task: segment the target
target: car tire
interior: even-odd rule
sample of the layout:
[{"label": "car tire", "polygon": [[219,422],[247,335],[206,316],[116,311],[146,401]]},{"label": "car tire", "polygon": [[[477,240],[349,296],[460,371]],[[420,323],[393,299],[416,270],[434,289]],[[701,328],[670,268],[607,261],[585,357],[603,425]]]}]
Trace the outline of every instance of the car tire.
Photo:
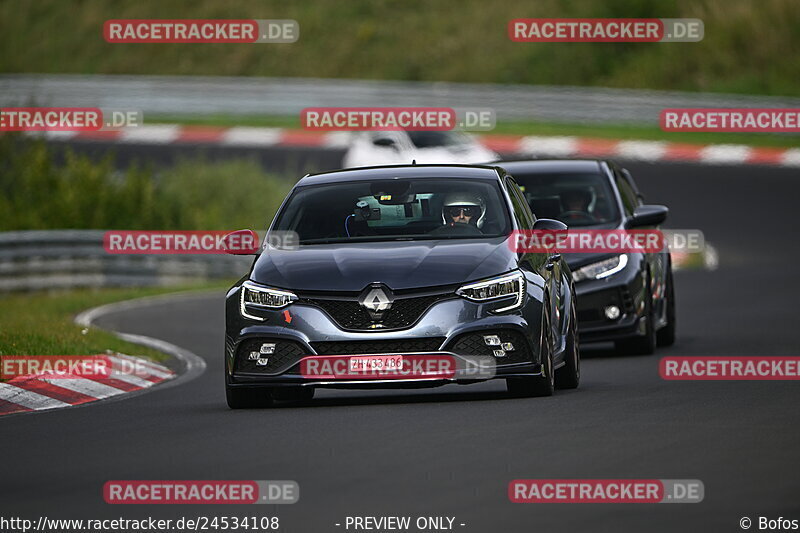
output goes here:
[{"label": "car tire", "polygon": [[[555,387],[555,378],[553,370],[553,361],[552,344],[549,338],[547,323],[547,319],[543,317],[541,332],[540,348],[543,353],[543,373],[539,376],[506,378],[507,390],[512,397],[543,397],[553,395]],[[543,306],[543,310],[549,308],[546,302]]]},{"label": "car tire", "polygon": [[656,344],[656,334],[654,320],[654,313],[650,277],[648,272],[646,279],[645,310],[644,314],[646,321],[645,335],[638,337],[616,341],[615,346],[617,350],[626,354],[637,355],[650,355],[655,352]]},{"label": "car tire", "polygon": [[570,324],[566,342],[565,355],[565,365],[555,371],[555,386],[560,389],[574,389],[579,386],[580,378],[580,349],[578,335],[577,316],[573,296],[570,308]]},{"label": "car tire", "polygon": [[667,322],[665,326],[658,330],[656,337],[657,345],[662,347],[671,346],[675,343],[676,335],[676,313],[675,304],[674,285],[671,265],[667,276],[666,289],[666,308]]}]

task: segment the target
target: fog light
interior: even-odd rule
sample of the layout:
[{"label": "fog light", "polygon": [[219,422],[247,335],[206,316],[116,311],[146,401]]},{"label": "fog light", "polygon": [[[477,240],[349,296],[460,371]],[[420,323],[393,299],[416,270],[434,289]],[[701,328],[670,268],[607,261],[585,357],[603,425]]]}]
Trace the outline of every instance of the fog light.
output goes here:
[{"label": "fog light", "polygon": [[267,358],[260,358],[256,360],[256,365],[259,366],[267,366],[269,359]]},{"label": "fog light", "polygon": [[265,343],[261,345],[260,350],[260,354],[274,354],[276,345],[275,343]]},{"label": "fog light", "polygon": [[510,342],[506,342],[501,345],[501,346],[504,351],[513,351],[514,349],[514,347],[512,343]]},{"label": "fog light", "polygon": [[249,354],[248,359],[252,361],[254,360],[258,360],[260,357],[260,353],[256,351],[251,351]]},{"label": "fog light", "polygon": [[620,309],[616,306],[613,305],[605,307],[604,312],[605,316],[610,320],[616,320],[620,315]]},{"label": "fog light", "polygon": [[487,346],[499,346],[501,345],[501,341],[498,335],[487,335],[483,337],[484,341]]},{"label": "fog light", "polygon": [[504,357],[506,356],[506,352],[505,351],[501,349],[502,350],[494,350],[493,353],[495,357]]}]

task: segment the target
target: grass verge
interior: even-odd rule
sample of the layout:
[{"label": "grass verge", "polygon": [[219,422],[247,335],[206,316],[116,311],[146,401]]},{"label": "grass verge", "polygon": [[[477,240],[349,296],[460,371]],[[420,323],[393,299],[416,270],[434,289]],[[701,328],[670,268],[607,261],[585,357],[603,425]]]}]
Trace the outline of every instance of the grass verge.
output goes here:
[{"label": "grass verge", "polygon": [[166,354],[119,339],[111,333],[94,328],[84,329],[72,322],[75,316],[86,309],[114,302],[136,298],[192,290],[226,288],[233,284],[233,280],[173,287],[81,289],[40,293],[0,294],[0,359],[7,355],[86,355],[101,354],[108,350],[134,355],[143,355],[157,361],[164,361],[170,357]]}]

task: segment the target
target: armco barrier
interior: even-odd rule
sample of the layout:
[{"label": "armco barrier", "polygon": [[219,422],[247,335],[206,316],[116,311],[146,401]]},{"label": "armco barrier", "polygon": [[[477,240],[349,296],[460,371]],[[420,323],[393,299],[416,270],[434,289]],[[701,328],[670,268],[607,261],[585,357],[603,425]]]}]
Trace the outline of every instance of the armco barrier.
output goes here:
[{"label": "armco barrier", "polygon": [[241,115],[297,115],[306,107],[421,107],[484,108],[493,109],[499,120],[532,120],[579,124],[598,124],[619,123],[658,126],[660,113],[664,108],[717,107],[800,107],[800,98],[725,94],[562,86],[516,85],[465,83],[295,78],[115,75],[74,75],[0,74],[0,106],[81,106],[143,111],[145,123],[149,115],[158,114],[199,116],[220,114]]},{"label": "armco barrier", "polygon": [[0,292],[62,288],[95,287],[166,286],[201,280],[239,277],[247,272],[253,261],[253,256],[236,256],[224,254],[204,255],[119,255],[107,253],[103,247],[104,230],[48,230],[44,231],[26,231],[0,232]]}]

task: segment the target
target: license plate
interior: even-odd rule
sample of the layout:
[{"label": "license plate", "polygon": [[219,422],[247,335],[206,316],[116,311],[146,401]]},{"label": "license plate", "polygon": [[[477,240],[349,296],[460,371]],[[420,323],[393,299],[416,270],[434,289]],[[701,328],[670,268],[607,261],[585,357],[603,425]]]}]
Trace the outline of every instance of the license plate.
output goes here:
[{"label": "license plate", "polygon": [[349,362],[349,370],[352,372],[389,372],[401,370],[403,365],[403,357],[400,355],[391,355],[389,356],[358,356],[350,357]]}]

